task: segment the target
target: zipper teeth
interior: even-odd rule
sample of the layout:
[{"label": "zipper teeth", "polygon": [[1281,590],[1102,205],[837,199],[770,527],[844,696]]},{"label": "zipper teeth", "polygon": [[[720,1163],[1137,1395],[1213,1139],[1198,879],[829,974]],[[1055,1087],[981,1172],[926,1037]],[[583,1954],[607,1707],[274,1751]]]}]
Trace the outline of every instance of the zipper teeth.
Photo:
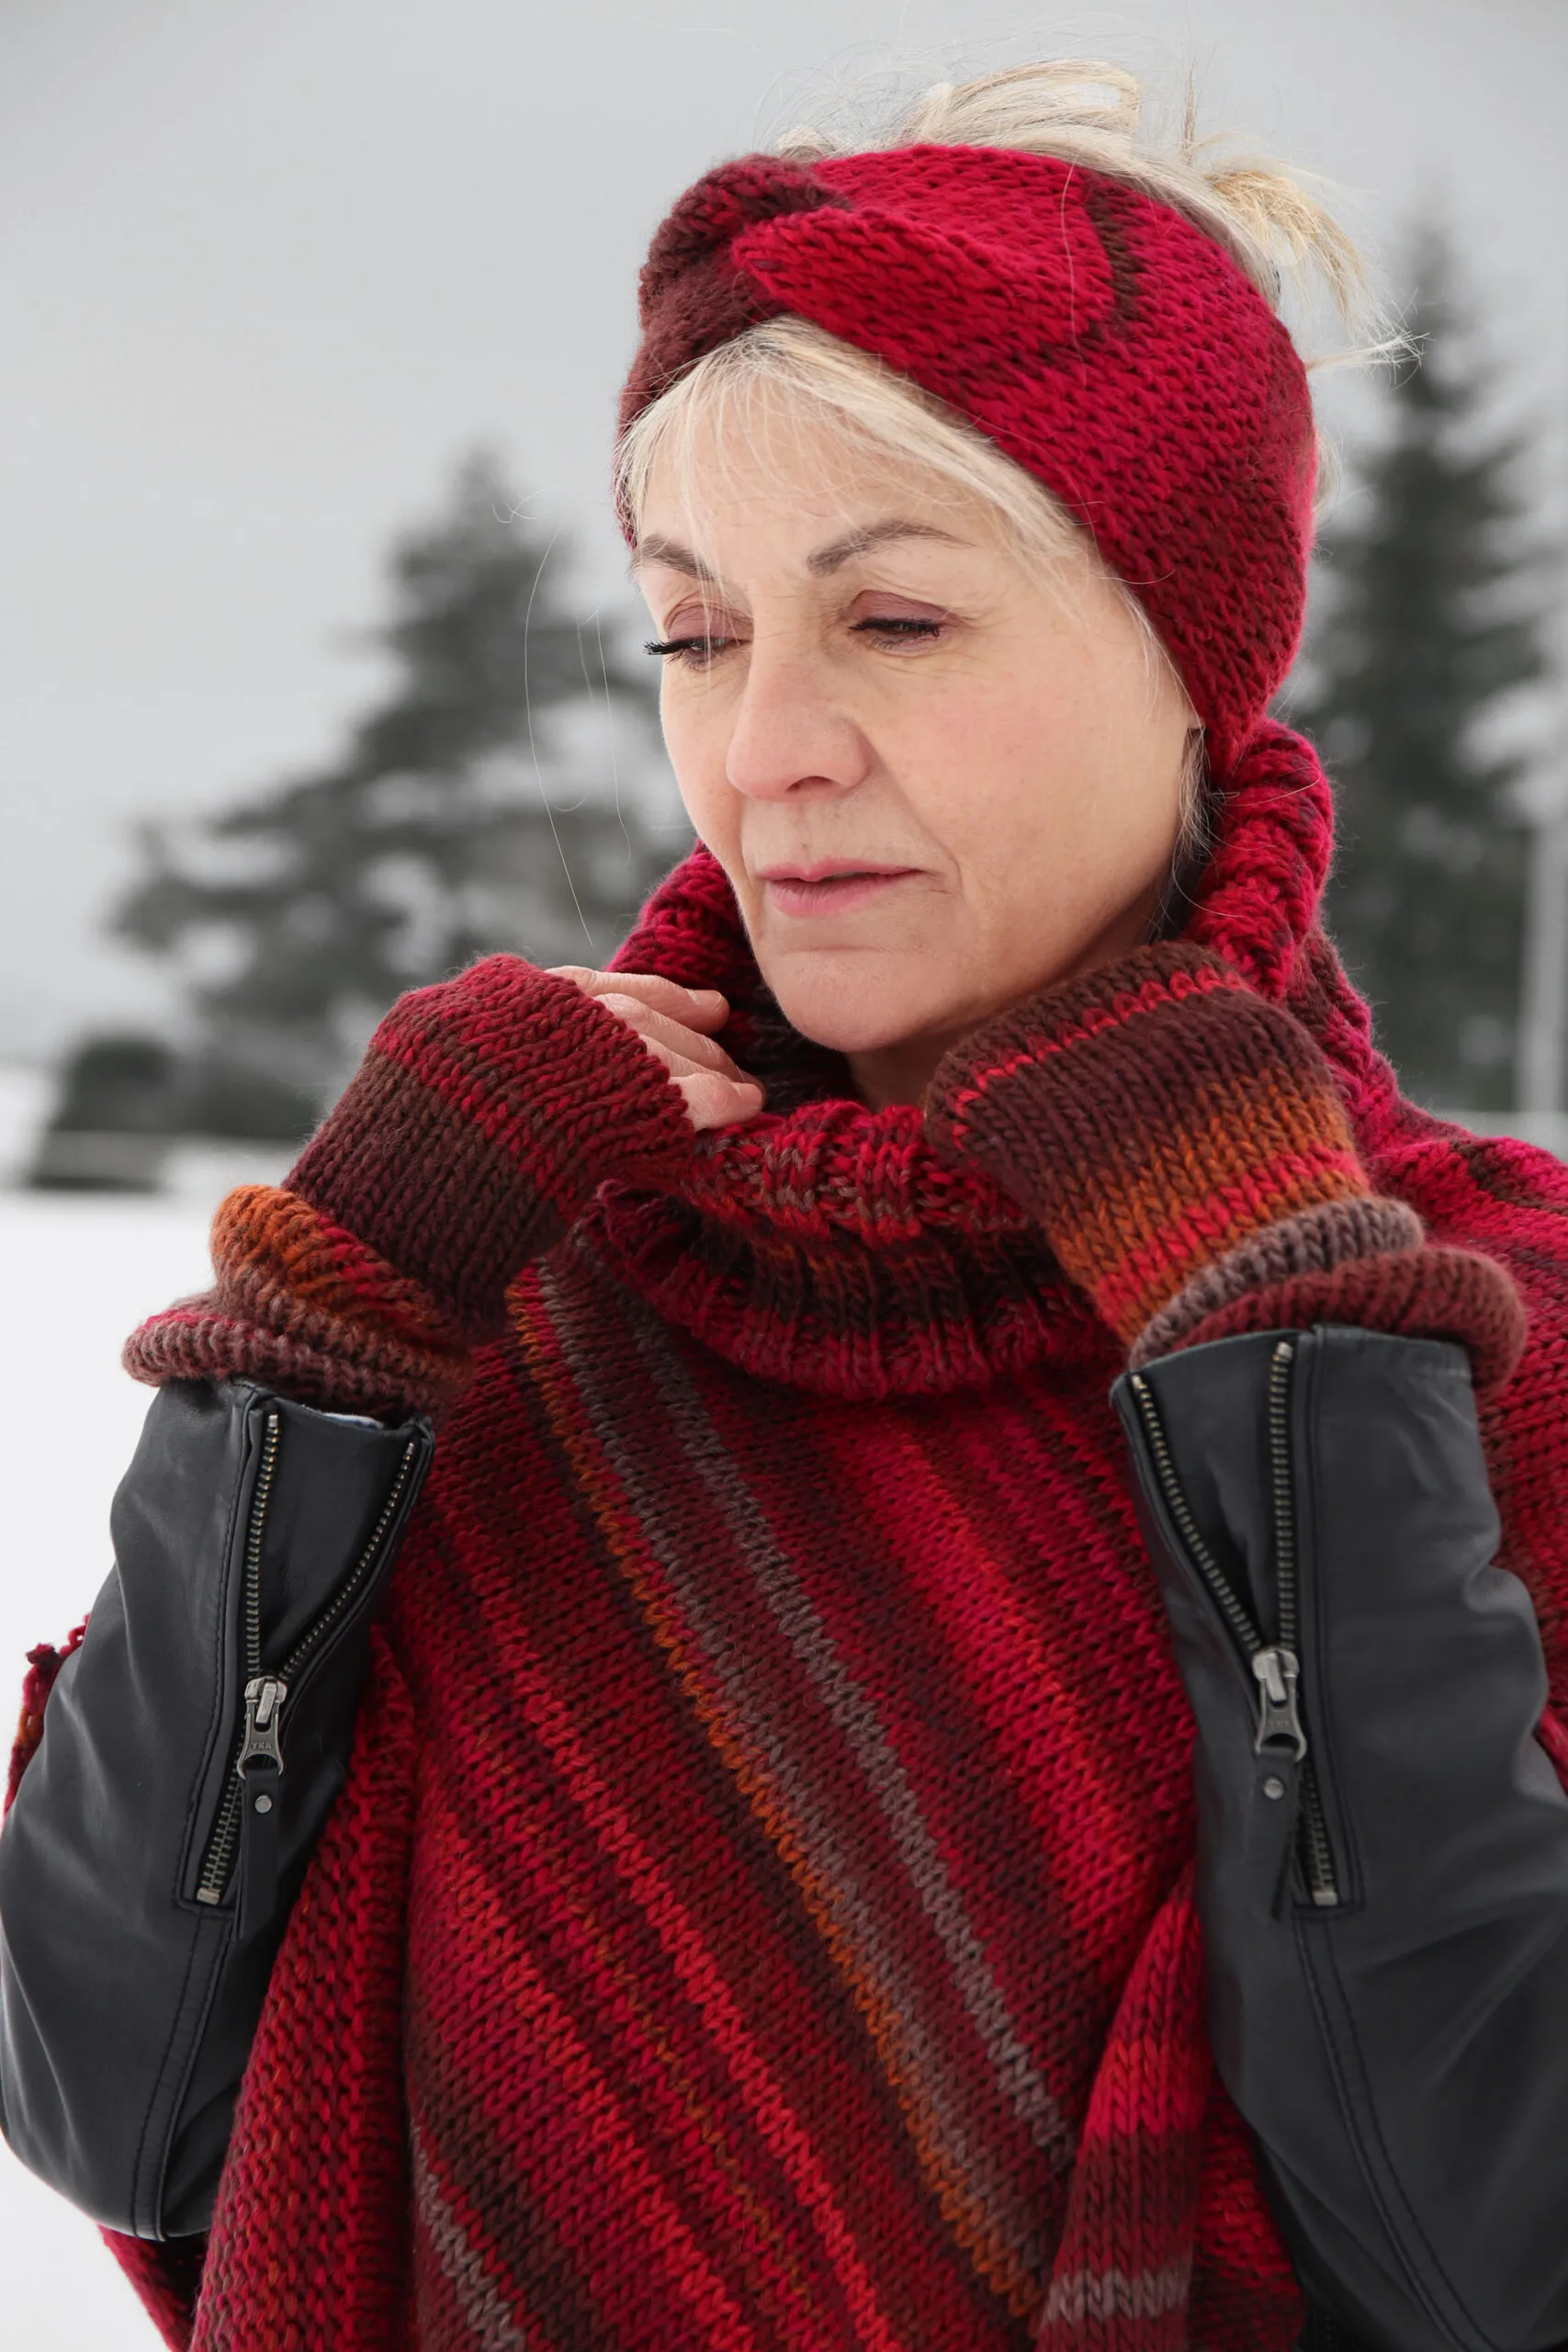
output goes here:
[{"label": "zipper teeth", "polygon": [[[261,1555],[266,1512],[276,1467],[281,1438],[281,1417],[274,1411],[265,1420],[261,1459],[249,1513],[243,1558],[241,1616],[245,1680],[261,1671],[260,1585]],[[244,1792],[234,1770],[245,1733],[243,1722],[236,1729],[230,1751],[220,1806],[199,1874],[196,1899],[213,1905],[223,1899],[238,1843],[241,1805]]]},{"label": "zipper teeth", "polygon": [[261,1551],[265,1518],[280,1446],[280,1417],[270,1412],[265,1419],[262,1454],[249,1521],[243,1565],[243,1633],[246,1677],[251,1679],[261,1672],[261,1625],[260,1610]]},{"label": "zipper teeth", "polygon": [[1339,1897],[1323,1806],[1314,1769],[1309,1759],[1302,1767],[1300,1785],[1301,1802],[1299,1817],[1303,1864],[1314,1905],[1319,1907],[1337,1907]]},{"label": "zipper teeth", "polygon": [[[276,1673],[276,1679],[288,1682],[345,1611],[379,1552],[405,1491],[418,1446],[412,1442],[404,1452],[392,1487],[369,1538],[355,1566],[322,1612],[302,1634]],[[265,1513],[281,1440],[278,1416],[268,1418],[245,1547],[243,1611],[248,1679],[263,1672],[260,1652],[260,1565]],[[209,1905],[220,1902],[226,1893],[238,1846],[241,1811],[244,1792],[234,1768],[244,1736],[243,1724],[236,1732],[219,1810],[199,1877],[196,1899]]]},{"label": "zipper teeth", "polygon": [[276,1672],[278,1679],[289,1682],[350,1606],[359,1588],[378,1555],[407,1487],[417,1448],[412,1441],[403,1453],[392,1486],[375,1526],[356,1563],[322,1611],[304,1632]]},{"label": "zipper teeth", "polygon": [[[1294,1652],[1298,1616],[1292,1490],[1289,1450],[1289,1392],[1295,1354],[1294,1342],[1283,1340],[1276,1348],[1270,1364],[1268,1415],[1280,1648]],[[1130,1382],[1146,1431],[1158,1481],[1173,1520],[1190,1555],[1248,1659],[1262,1652],[1265,1642],[1200,1532],[1179,1482],[1152,1390],[1142,1375],[1134,1374]],[[1323,1804],[1313,1760],[1304,1757],[1299,1770],[1298,1852],[1310,1899],[1318,1907],[1336,1907],[1339,1899]]]},{"label": "zipper teeth", "polygon": [[233,1770],[232,1760],[224,1785],[220,1812],[204,1861],[197,1891],[197,1901],[209,1905],[220,1903],[225,1892],[238,1841],[240,1806],[243,1792]]},{"label": "zipper teeth", "polygon": [[1199,1531],[1176,1473],[1164,1430],[1152,1392],[1143,1375],[1134,1374],[1130,1383],[1144,1420],[1162,1492],[1185,1544],[1249,1660],[1264,1647],[1261,1635]]},{"label": "zipper teeth", "polygon": [[[1276,1592],[1280,1646],[1299,1656],[1299,1600],[1292,1483],[1290,1457],[1290,1394],[1296,1351],[1293,1340],[1281,1340],[1273,1351],[1269,1370],[1268,1419],[1274,1513]],[[1300,1767],[1298,1831],[1300,1862],[1312,1902],[1320,1908],[1337,1905],[1338,1894],[1322,1798],[1314,1758],[1304,1757]]]},{"label": "zipper teeth", "polygon": [[1289,1402],[1295,1348],[1290,1340],[1281,1340],[1274,1349],[1269,1370],[1268,1410],[1273,1505],[1279,1645],[1299,1655],[1297,1587],[1292,1487],[1289,1452]]}]

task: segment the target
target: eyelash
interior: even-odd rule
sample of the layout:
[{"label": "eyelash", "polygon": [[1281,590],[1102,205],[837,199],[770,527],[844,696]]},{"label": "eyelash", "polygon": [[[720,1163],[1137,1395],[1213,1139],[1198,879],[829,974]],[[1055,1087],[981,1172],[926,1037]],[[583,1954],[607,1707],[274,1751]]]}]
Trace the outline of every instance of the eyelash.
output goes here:
[{"label": "eyelash", "polygon": [[[685,667],[701,670],[710,669],[718,652],[737,640],[699,636],[646,642],[644,650],[649,655],[677,660]],[[852,633],[874,632],[906,641],[934,639],[942,633],[942,623],[912,617],[872,618],[853,625]]]}]

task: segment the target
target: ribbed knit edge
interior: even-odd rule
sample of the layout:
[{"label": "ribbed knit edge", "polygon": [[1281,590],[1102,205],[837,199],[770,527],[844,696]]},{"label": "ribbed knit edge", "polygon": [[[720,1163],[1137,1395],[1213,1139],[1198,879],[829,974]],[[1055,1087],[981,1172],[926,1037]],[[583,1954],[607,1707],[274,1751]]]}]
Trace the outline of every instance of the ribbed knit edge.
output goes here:
[{"label": "ribbed knit edge", "polygon": [[303,1403],[332,1410],[384,1414],[423,1412],[436,1416],[447,1409],[470,1381],[473,1359],[467,1353],[443,1363],[433,1354],[386,1351],[373,1343],[351,1354],[347,1326],[341,1327],[336,1344],[315,1347],[255,1323],[213,1311],[205,1300],[175,1307],[136,1330],[124,1346],[121,1363],[133,1378],[154,1387],[169,1380],[250,1377]]},{"label": "ribbed knit edge", "polygon": [[1144,1328],[1129,1352],[1133,1366],[1179,1348],[1190,1331],[1211,1316],[1221,1312],[1249,1292],[1287,1283],[1303,1275],[1327,1273],[1349,1261],[1382,1252],[1418,1250],[1425,1241],[1425,1228],[1417,1214],[1403,1202],[1372,1196],[1323,1204],[1259,1230],[1195,1275],[1183,1290]]},{"label": "ribbed knit edge", "polygon": [[1509,1379],[1517,1365],[1527,1337],[1527,1313],[1506,1269],[1476,1251],[1430,1246],[1350,1260],[1328,1272],[1305,1273],[1243,1293],[1186,1329],[1179,1344],[1185,1348],[1249,1331],[1310,1329],[1313,1325],[1340,1323],[1400,1336],[1452,1340],[1469,1350],[1475,1388],[1489,1389]]}]

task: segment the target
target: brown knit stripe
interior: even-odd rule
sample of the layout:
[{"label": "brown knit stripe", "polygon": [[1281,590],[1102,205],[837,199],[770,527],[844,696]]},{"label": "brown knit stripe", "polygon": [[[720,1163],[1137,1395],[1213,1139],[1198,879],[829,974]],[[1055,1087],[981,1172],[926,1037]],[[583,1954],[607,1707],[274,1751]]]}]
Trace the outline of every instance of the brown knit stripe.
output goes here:
[{"label": "brown knit stripe", "polygon": [[288,1188],[250,1184],[227,1195],[213,1222],[212,1249],[215,1272],[223,1294],[285,1333],[349,1323],[362,1338],[378,1332],[393,1344],[435,1345],[456,1356],[464,1339],[419,1283],[396,1269],[360,1238]]},{"label": "brown knit stripe", "polygon": [[357,1362],[343,1352],[341,1329],[330,1348],[317,1347],[209,1312],[175,1309],[141,1328],[126,1343],[121,1362],[132,1377],[153,1386],[173,1379],[250,1378],[276,1387],[280,1393],[328,1410],[439,1414],[446,1410],[471,1375],[471,1361],[449,1367],[388,1350]]},{"label": "brown knit stripe", "polygon": [[520,1267],[553,1246],[606,1175],[672,1177],[689,1159],[694,1132],[670,1073],[632,1028],[571,981],[509,956],[490,957],[456,980],[410,993],[387,1013],[355,1077],[287,1180],[289,1187],[422,1284],[472,1340],[496,1336],[503,1326],[502,1293]]},{"label": "brown knit stripe", "polygon": [[1528,1337],[1525,1309],[1506,1268],[1478,1252],[1429,1246],[1351,1260],[1327,1272],[1302,1273],[1265,1288],[1245,1292],[1188,1329],[1182,1344],[1189,1347],[1248,1331],[1310,1328],[1320,1323],[1356,1325],[1393,1335],[1450,1340],[1468,1348],[1476,1388],[1490,1387],[1512,1375]]},{"label": "brown knit stripe", "polygon": [[1038,1216],[1066,1272],[1092,1296],[1099,1313],[1129,1342],[1191,1281],[1254,1233],[1311,1209],[1363,1195],[1367,1185],[1347,1115],[1314,1043],[1299,1024],[1195,950],[1168,949],[1150,970],[1155,950],[1094,974],[994,1027],[986,1061],[975,1075],[936,1089],[935,1125],[969,1148]]},{"label": "brown knit stripe", "polygon": [[[1009,1081],[1033,1066],[1061,1055],[1078,1054],[1107,1040],[1116,1048],[1131,1035],[1141,1035],[1148,1019],[1167,1013],[1188,999],[1247,998],[1248,992],[1239,976],[1193,957],[1193,968],[1155,972],[1130,988],[1120,984],[1117,967],[1107,967],[1049,994],[1043,1009],[1049,1020],[1004,1017],[993,1025],[1002,1049],[995,1059],[942,1091],[943,1116],[960,1150],[995,1102],[1010,1091]],[[954,1069],[963,1068],[962,1053],[954,1053]]]},{"label": "brown knit stripe", "polygon": [[[367,1241],[385,1261],[418,1271],[474,1336],[491,1336],[500,1327],[500,1302],[507,1279],[528,1259],[552,1244],[569,1219],[558,1204],[563,1194],[573,1211],[589,1191],[579,1172],[549,1168],[544,1136],[520,1135],[518,1113],[490,1133],[417,1072],[374,1047],[328,1125],[313,1141],[288,1179],[290,1189]],[[547,1103],[536,1106],[541,1129],[548,1116]]]},{"label": "brown knit stripe", "polygon": [[1403,1202],[1370,1196],[1325,1203],[1261,1229],[1199,1272],[1173,1300],[1149,1321],[1133,1345],[1129,1360],[1134,1367],[1179,1347],[1191,1328],[1252,1290],[1285,1283],[1300,1275],[1328,1272],[1349,1259],[1421,1248],[1426,1231],[1418,1216]]},{"label": "brown knit stripe", "polygon": [[[1262,1160],[1315,1147],[1352,1158],[1356,1148],[1347,1116],[1309,1038],[1270,1008],[1230,1001],[1205,1004],[1201,1016],[1175,1003],[1148,1012],[1126,1035],[1101,1040],[1101,1058],[1093,1072],[1043,1071],[1017,1099],[1021,1121],[1049,1114],[1052,1137],[1068,1148],[1047,1155],[1038,1135],[1032,1138],[1045,1185],[1059,1188],[1082,1210],[1111,1185],[1130,1191],[1130,1207],[1139,1227],[1206,1189],[1214,1173],[1241,1172]],[[1044,1093],[1046,1076],[1057,1080],[1059,1093]]]}]

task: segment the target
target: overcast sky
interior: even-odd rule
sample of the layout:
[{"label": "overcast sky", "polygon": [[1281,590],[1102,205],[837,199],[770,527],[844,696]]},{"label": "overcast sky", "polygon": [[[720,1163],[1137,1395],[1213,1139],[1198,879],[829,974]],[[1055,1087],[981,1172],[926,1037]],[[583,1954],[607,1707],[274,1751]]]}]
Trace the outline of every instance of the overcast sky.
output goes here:
[{"label": "overcast sky", "polygon": [[[213,805],[327,751],[376,678],[344,639],[377,616],[378,563],[389,534],[435,503],[457,453],[485,439],[581,548],[584,595],[630,609],[604,492],[615,400],[633,339],[635,274],[650,230],[673,195],[715,159],[766,141],[846,78],[884,68],[924,80],[1047,53],[1109,54],[1171,79],[1193,62],[1212,127],[1235,125],[1339,182],[1349,223],[1396,259],[1399,232],[1423,205],[1446,214],[1485,304],[1500,366],[1554,433],[1568,414],[1568,0],[1128,0],[1113,10],[1001,12],[940,0],[0,0],[0,782],[6,821],[0,873],[0,1056],[44,1052],[83,1024],[157,1013],[161,984],[141,962],[101,940],[101,910],[131,871],[135,820]],[[1562,501],[1562,438],[1544,461],[1542,497]]]}]

